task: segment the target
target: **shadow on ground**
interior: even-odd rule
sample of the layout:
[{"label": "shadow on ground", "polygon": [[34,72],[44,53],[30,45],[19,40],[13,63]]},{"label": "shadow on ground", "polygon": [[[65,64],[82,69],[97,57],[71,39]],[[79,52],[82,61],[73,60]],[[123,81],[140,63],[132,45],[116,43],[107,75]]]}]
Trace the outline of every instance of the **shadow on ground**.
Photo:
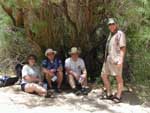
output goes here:
[{"label": "shadow on ground", "polygon": [[142,103],[142,102],[139,98],[134,92],[125,91],[123,92],[122,101],[123,103],[127,103],[131,105],[141,105]]},{"label": "shadow on ground", "polygon": [[[70,91],[63,92],[62,94],[56,94],[56,97],[54,98],[48,98],[40,97],[36,95],[28,94],[21,91],[19,86],[12,86],[10,87],[2,88],[1,87],[0,92],[5,92],[6,99],[7,98],[9,98],[14,104],[21,105],[28,107],[29,109],[40,106],[46,107],[49,106],[65,106],[69,108],[70,106],[70,109],[75,108],[73,109],[83,110],[91,112],[97,111],[106,110],[110,113],[116,113],[116,111],[111,110],[113,109],[108,108],[113,105],[113,102],[111,101],[105,100],[101,100],[99,99],[99,95],[101,91],[93,89],[88,96],[75,96],[75,95],[71,93],[67,93]],[[141,105],[142,103],[141,101],[136,94],[129,92],[125,91],[123,94],[123,99],[122,97],[123,103],[127,103],[131,105]]]}]

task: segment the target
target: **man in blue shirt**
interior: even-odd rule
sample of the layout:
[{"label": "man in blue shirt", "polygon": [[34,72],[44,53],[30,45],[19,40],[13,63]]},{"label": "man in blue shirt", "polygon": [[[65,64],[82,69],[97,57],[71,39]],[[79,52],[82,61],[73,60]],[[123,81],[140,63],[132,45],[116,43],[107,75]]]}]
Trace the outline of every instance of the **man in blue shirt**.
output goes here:
[{"label": "man in blue shirt", "polygon": [[47,59],[43,60],[42,65],[42,69],[45,75],[45,77],[48,83],[49,88],[52,88],[52,86],[51,82],[53,82],[57,81],[57,87],[56,91],[59,92],[61,92],[61,86],[63,78],[63,70],[62,61],[60,59],[56,58],[55,57],[55,56],[57,52],[52,49],[47,49],[45,53],[45,57],[46,55]]}]

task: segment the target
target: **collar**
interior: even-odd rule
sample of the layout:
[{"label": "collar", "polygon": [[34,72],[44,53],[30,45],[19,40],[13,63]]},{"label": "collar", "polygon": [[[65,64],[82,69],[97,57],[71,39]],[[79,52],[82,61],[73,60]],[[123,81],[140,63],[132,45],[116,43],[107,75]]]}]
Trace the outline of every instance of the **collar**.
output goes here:
[{"label": "collar", "polygon": [[76,62],[77,62],[79,58],[75,61],[71,58],[71,61]]},{"label": "collar", "polygon": [[118,32],[118,28],[115,32],[111,32],[111,34],[112,36],[116,34]]},{"label": "collar", "polygon": [[48,62],[53,63],[55,62],[55,59],[51,60],[47,59]]}]

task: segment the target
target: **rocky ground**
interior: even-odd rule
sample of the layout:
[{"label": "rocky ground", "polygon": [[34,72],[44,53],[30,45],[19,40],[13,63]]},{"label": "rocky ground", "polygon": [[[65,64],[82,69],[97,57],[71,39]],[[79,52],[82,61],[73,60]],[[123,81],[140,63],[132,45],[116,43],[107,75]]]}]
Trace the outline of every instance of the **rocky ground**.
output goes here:
[{"label": "rocky ground", "polygon": [[124,92],[123,101],[124,102],[119,104],[115,104],[111,101],[107,100],[100,100],[99,97],[101,90],[99,89],[94,89],[90,92],[88,96],[76,96],[73,94],[69,92],[64,92],[61,94],[56,94],[56,98],[48,98],[48,99],[34,95],[30,94],[27,94],[21,91],[19,86],[12,86],[10,87],[0,88],[0,113],[53,113],[70,113],[70,112],[74,113],[78,112],[79,113],[150,113],[150,103],[145,101],[144,105],[140,100],[135,94],[127,92]]}]

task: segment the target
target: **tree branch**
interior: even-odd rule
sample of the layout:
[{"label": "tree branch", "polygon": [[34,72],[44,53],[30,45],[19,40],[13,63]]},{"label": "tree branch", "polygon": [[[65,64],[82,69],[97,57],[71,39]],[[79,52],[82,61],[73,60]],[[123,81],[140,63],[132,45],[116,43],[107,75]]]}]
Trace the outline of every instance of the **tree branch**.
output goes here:
[{"label": "tree branch", "polygon": [[13,23],[14,26],[16,26],[16,21],[14,17],[13,16],[13,12],[12,8],[8,7],[7,7],[3,4],[2,3],[0,4],[2,8],[11,19]]}]

